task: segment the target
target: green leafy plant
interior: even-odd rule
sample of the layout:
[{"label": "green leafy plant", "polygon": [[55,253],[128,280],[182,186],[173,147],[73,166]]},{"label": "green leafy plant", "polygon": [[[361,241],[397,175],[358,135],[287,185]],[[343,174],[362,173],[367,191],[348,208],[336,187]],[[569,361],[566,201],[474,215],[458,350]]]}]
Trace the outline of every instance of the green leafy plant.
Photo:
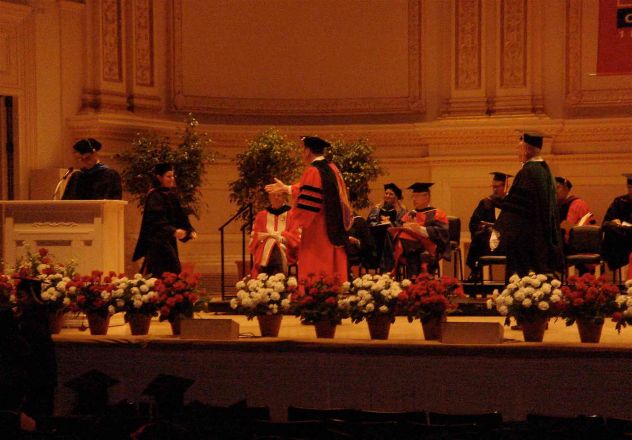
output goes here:
[{"label": "green leafy plant", "polygon": [[184,131],[179,134],[181,138],[177,144],[172,143],[171,139],[166,136],[161,136],[153,132],[147,133],[139,133],[133,141],[130,149],[115,156],[126,165],[121,174],[125,190],[129,192],[141,208],[144,204],[146,195],[151,186],[154,166],[159,163],[168,162],[173,164],[177,180],[176,190],[183,207],[188,212],[198,217],[201,203],[201,195],[200,188],[202,184],[206,165],[214,161],[217,154],[210,149],[212,142],[207,133],[200,133],[197,128],[199,124],[192,114],[187,114]]},{"label": "green leafy plant", "polygon": [[370,206],[369,195],[370,191],[369,184],[379,176],[385,174],[377,159],[373,158],[374,147],[370,145],[366,139],[359,139],[354,141],[348,142],[340,140],[332,143],[330,148],[325,150],[325,156],[327,160],[334,163],[340,170],[348,190],[349,199],[354,209],[359,210]]},{"label": "green leafy plant", "polygon": [[300,155],[295,143],[291,142],[276,129],[271,128],[262,133],[249,142],[246,151],[237,155],[235,160],[239,174],[239,178],[229,184],[231,202],[235,202],[241,208],[253,202],[255,212],[263,209],[269,204],[267,194],[264,189],[266,185],[274,182],[274,178],[278,178],[284,182],[290,184],[294,182],[300,177],[302,166]]}]

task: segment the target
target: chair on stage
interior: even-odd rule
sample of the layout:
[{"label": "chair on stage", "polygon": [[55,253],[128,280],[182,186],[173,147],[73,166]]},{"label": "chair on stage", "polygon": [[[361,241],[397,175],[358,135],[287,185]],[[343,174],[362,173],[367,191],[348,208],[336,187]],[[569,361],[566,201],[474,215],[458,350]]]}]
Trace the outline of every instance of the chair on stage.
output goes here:
[{"label": "chair on stage", "polygon": [[[502,265],[506,266],[507,260],[506,255],[485,255],[480,257],[476,263],[476,266],[479,268],[481,276],[480,279],[480,284],[484,284],[485,280],[484,271],[485,266],[489,266],[490,281],[494,281],[493,270],[493,266],[498,265]],[[507,277],[505,273],[505,278]]]},{"label": "chair on stage", "polygon": [[461,221],[459,217],[452,216],[448,216],[449,239],[449,243],[451,254],[451,259],[453,263],[453,274],[460,282],[463,278],[463,273],[462,254],[460,246],[461,225]]},{"label": "chair on stage", "polygon": [[586,225],[582,226],[576,226],[572,227],[569,234],[568,253],[565,257],[564,262],[563,280],[569,275],[569,268],[582,264],[596,265],[595,276],[599,276],[604,270],[604,262],[601,254],[602,234],[601,227],[594,225]]}]

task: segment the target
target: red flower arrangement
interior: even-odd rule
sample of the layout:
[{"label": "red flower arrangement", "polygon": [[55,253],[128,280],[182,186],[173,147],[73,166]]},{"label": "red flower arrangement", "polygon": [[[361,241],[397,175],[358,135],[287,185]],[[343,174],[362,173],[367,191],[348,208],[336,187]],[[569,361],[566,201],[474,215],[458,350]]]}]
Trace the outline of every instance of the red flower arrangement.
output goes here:
[{"label": "red flower arrangement", "polygon": [[73,307],[76,312],[94,313],[105,317],[116,312],[115,304],[116,298],[115,290],[117,286],[112,282],[112,278],[116,276],[115,272],[110,272],[108,276],[103,276],[103,272],[94,270],[90,276],[75,276],[66,285],[67,291],[75,293],[76,297]]},{"label": "red flower arrangement", "polygon": [[202,310],[206,302],[202,298],[202,292],[198,288],[200,274],[189,274],[185,272],[178,274],[166,272],[156,282],[154,286],[155,290],[158,294],[158,305],[160,313],[160,321],[168,320],[172,322],[179,316],[192,317],[194,312]]},{"label": "red flower arrangement", "polygon": [[427,322],[434,318],[440,318],[456,309],[457,305],[450,302],[450,298],[459,296],[461,297],[465,296],[462,287],[457,279],[445,276],[439,278],[426,274],[421,274],[411,281],[409,280],[403,280],[401,284],[404,289],[398,296],[400,311],[408,317],[409,323],[415,319],[419,319],[423,322]]},{"label": "red flower arrangement", "polygon": [[314,323],[329,320],[331,324],[340,324],[341,320],[344,316],[338,301],[342,288],[341,283],[336,279],[323,273],[319,278],[313,273],[308,275],[308,279],[301,282],[303,288],[291,294],[291,309],[295,316],[300,317],[305,323]]},{"label": "red flower arrangement", "polygon": [[0,274],[0,307],[10,307],[14,305],[16,301],[15,292],[15,288],[14,279],[8,275]]},{"label": "red flower arrangement", "polygon": [[[566,320],[566,325],[570,326],[577,320],[583,320],[592,321],[596,324],[603,324],[605,316],[613,316],[615,322],[617,315],[614,314],[620,309],[617,298],[621,293],[618,287],[610,283],[606,282],[603,276],[597,278],[589,272],[580,277],[576,276],[568,277],[567,284],[561,287],[564,299],[564,307],[560,315]],[[617,324],[617,329],[620,330],[621,324]]]}]

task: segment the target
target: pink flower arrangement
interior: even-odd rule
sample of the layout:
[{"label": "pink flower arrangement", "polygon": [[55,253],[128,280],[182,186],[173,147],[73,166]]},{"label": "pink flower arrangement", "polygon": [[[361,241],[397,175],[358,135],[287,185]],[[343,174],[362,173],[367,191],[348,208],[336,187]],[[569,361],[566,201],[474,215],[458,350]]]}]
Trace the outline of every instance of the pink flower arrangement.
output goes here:
[{"label": "pink flower arrangement", "polygon": [[172,322],[179,316],[192,317],[194,312],[203,309],[205,302],[202,298],[202,293],[198,287],[200,274],[189,274],[185,272],[178,274],[168,272],[163,274],[161,278],[157,279],[155,283],[154,288],[158,295],[158,304],[161,321],[168,320]]},{"label": "pink flower arrangement", "polygon": [[339,305],[339,296],[342,290],[342,285],[338,280],[323,273],[319,278],[314,274],[309,274],[307,280],[302,282],[302,287],[298,292],[294,292],[291,296],[291,308],[294,314],[300,317],[304,322],[313,323],[328,320],[333,324],[340,324],[343,314],[341,307]]},{"label": "pink flower arrangement", "polygon": [[403,280],[401,284],[404,289],[398,296],[399,304],[402,313],[406,315],[410,323],[415,319],[419,319],[423,322],[427,322],[431,319],[436,318],[440,318],[446,314],[456,309],[457,305],[452,303],[450,299],[454,297],[464,296],[463,289],[457,279],[445,276],[441,277],[436,277],[426,274],[421,274],[411,281],[409,280]]}]

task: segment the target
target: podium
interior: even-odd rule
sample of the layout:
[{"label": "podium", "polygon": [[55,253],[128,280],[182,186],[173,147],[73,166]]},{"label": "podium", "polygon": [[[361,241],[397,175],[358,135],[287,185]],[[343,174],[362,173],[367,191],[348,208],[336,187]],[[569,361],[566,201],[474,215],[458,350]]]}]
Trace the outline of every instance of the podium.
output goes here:
[{"label": "podium", "polygon": [[2,253],[1,257],[6,269],[15,265],[17,259],[25,255],[28,248],[33,253],[42,248],[48,249],[56,262],[65,263],[72,259],[77,262],[77,273],[88,276],[93,270],[124,272],[124,210],[127,202],[118,200],[22,200],[20,201],[0,201],[0,232],[2,240]]}]

